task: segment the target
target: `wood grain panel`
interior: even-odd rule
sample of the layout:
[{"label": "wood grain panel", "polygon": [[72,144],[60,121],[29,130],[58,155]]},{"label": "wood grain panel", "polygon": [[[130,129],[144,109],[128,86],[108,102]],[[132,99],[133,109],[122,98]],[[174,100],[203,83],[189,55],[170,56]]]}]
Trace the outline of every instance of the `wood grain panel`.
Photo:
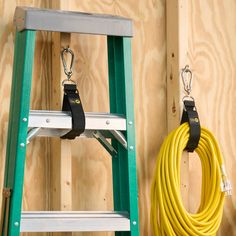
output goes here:
[{"label": "wood grain panel", "polygon": [[[48,163],[49,151],[50,149],[48,139],[42,138],[37,138],[28,145],[26,166],[24,187],[23,208],[25,210],[47,210],[49,205],[49,197],[48,193],[49,185],[49,168]],[[35,109],[44,110],[49,108],[49,93],[48,86],[50,82],[51,74],[51,34],[44,32],[37,32],[36,37],[36,44],[34,62],[33,79],[32,88],[31,105],[31,109]],[[48,7],[50,1],[25,1],[17,3],[17,5],[24,5],[38,7]],[[27,233],[27,236],[32,234]],[[46,235],[45,233],[40,235]]]},{"label": "wood grain panel", "polygon": [[[11,84],[12,65],[13,57],[13,39],[12,26],[7,23],[12,20],[12,15],[14,10],[10,11],[5,10],[9,7],[2,0],[0,3],[0,14],[2,17],[0,31],[0,46],[2,50],[0,61],[0,75],[2,79],[0,81],[0,102],[1,106],[0,121],[0,160],[0,189],[2,190],[4,176],[5,156],[6,147],[7,133],[8,113],[10,101],[9,93]],[[0,205],[2,201],[2,194],[0,194]]]},{"label": "wood grain panel", "polygon": [[[167,46],[167,106],[166,110],[167,114],[167,131],[170,132],[174,129],[179,126],[181,119],[183,107],[182,99],[185,95],[182,88],[182,80],[180,72],[188,63],[188,21],[186,20],[188,16],[188,0],[181,0],[171,1],[167,0],[166,7],[166,20],[167,40],[166,38]],[[181,184],[181,193],[184,205],[188,210],[189,206],[189,156],[187,152],[184,152],[182,156],[181,163],[181,176],[180,180]]]},{"label": "wood grain panel", "polygon": [[[52,138],[50,144],[50,206],[50,210],[55,211],[68,211],[72,210],[72,167],[71,142],[72,141],[58,138]],[[52,32],[52,74],[50,91],[51,95],[50,103],[51,103],[50,109],[55,110],[61,110],[62,105],[63,101],[63,91],[62,82],[65,78],[64,69],[62,64],[60,55],[62,48],[70,47],[71,38],[71,34],[66,33]],[[65,233],[52,233],[49,235],[60,236],[70,236],[73,234],[71,232]],[[57,9],[55,5],[59,3],[54,0],[52,8]]]},{"label": "wood grain panel", "polygon": [[[225,161],[228,174],[233,186],[233,196],[226,199],[222,224],[220,231],[217,235],[236,235],[236,203],[235,190],[236,186],[235,175],[236,159],[235,155],[236,139],[236,135],[235,118],[236,114],[235,107],[235,98],[236,84],[235,80],[236,72],[236,17],[235,13],[236,9],[236,2],[232,0],[222,1],[216,0],[202,1],[195,1],[191,0],[189,12],[189,55],[194,72],[194,77],[193,94],[196,99],[197,105],[200,115],[201,123],[213,131],[220,144]],[[199,179],[201,177],[199,161],[194,156],[191,160],[191,170],[190,168],[192,190],[190,199],[193,211],[196,209],[198,202],[199,191],[200,183]]]},{"label": "wood grain panel", "polygon": [[150,189],[153,176],[154,167],[159,148],[167,132],[166,107],[166,46],[165,23],[165,1],[139,1],[136,11],[136,16],[134,19],[134,27],[135,36],[133,40],[133,63],[135,94],[135,107],[136,129],[137,151],[138,170],[139,190],[140,227],[140,235],[152,235],[149,213],[150,211]]}]

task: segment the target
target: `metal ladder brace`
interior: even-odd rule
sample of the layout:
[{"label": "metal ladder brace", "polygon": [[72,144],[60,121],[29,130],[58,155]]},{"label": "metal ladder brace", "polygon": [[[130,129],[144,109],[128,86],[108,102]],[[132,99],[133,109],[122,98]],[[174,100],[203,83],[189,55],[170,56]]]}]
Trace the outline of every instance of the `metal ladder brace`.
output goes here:
[{"label": "metal ladder brace", "polygon": [[[132,20],[114,16],[90,14],[76,12],[60,11],[23,7],[16,7],[14,22],[17,29],[16,33],[12,84],[6,158],[3,201],[2,236],[19,236],[21,232],[51,232],[94,231],[116,231],[116,236],[139,236],[138,200],[137,191],[136,161],[133,98],[131,45],[132,29]],[[86,130],[83,136],[90,137],[93,131],[104,132],[105,138],[112,136],[112,147],[117,151],[117,155],[112,157],[113,188],[114,196],[114,212],[83,212],[79,211],[65,212],[22,212],[22,198],[26,150],[27,143],[35,136],[59,136],[71,128],[71,119],[70,114],[60,112],[40,111],[30,111],[30,96],[35,43],[35,34],[37,30],[107,35],[109,76],[110,110],[111,114],[98,114],[92,113],[86,114]],[[53,121],[49,124],[44,122],[48,116]],[[104,123],[108,118],[110,122]],[[107,130],[110,134],[106,136]]]}]

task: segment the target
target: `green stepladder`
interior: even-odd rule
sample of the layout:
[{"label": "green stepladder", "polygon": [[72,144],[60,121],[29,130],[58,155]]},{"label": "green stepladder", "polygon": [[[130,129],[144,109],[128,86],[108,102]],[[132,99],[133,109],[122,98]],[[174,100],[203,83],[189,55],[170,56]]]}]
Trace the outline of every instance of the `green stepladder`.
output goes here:
[{"label": "green stepladder", "polygon": [[[68,32],[56,25],[54,30],[47,26],[28,26],[26,21],[24,28],[16,31],[14,58],[13,73],[9,119],[4,183],[3,196],[2,218],[0,223],[1,235],[6,236],[19,236],[21,231],[22,205],[22,200],[24,177],[24,172],[27,142],[28,124],[30,113],[30,99],[35,43],[35,34],[37,30],[44,30],[64,32]],[[130,36],[114,34],[112,29],[106,33],[106,27],[97,33],[92,26],[90,34],[106,34],[107,38],[109,77],[110,112],[124,115],[126,118],[126,130],[124,134],[127,141],[127,150],[116,140],[112,140],[113,147],[118,151],[117,155],[112,157],[113,186],[114,206],[114,210],[118,212],[129,212],[130,229],[123,231],[116,231],[116,236],[139,236],[139,225],[137,185],[136,162],[135,134],[134,113],[134,105],[132,75],[132,59],[131,40]],[[89,33],[79,29],[73,30],[69,29],[71,32],[84,33]],[[32,17],[37,18],[37,11],[34,11]],[[66,11],[65,15],[61,16],[61,20],[65,19]],[[24,9],[28,13],[32,10],[30,9]],[[54,16],[53,11],[48,12]]]}]

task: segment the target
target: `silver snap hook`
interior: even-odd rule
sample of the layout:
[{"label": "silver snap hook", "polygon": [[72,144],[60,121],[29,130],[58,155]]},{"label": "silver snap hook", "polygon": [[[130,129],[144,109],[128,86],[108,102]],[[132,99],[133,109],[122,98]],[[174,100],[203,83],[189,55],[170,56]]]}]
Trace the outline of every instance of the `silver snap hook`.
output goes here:
[{"label": "silver snap hook", "polygon": [[187,65],[182,69],[181,74],[182,80],[184,87],[184,89],[188,96],[190,96],[190,94],[192,90],[192,78],[193,78],[191,69],[190,69],[189,65]]},{"label": "silver snap hook", "polygon": [[[61,52],[61,57],[64,69],[64,73],[66,74],[67,78],[67,80],[64,80],[63,83],[63,85],[65,81],[69,81],[72,79],[70,79],[73,73],[73,68],[74,58],[74,54],[72,50],[68,47],[67,48],[63,48]],[[70,63],[68,68],[65,57],[65,54],[70,54],[71,58]]]}]

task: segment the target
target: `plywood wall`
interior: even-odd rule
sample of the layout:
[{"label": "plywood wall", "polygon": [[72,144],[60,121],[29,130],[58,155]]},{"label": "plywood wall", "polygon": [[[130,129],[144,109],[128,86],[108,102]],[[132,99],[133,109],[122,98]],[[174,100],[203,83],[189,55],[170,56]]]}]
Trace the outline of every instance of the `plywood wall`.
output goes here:
[{"label": "plywood wall", "polygon": [[[235,0],[219,1],[210,0],[206,1],[197,1],[191,0],[189,6],[189,55],[190,63],[194,71],[194,79],[193,94],[196,100],[200,115],[202,125],[207,127],[213,131],[219,141],[225,161],[228,174],[233,186],[233,196],[226,199],[223,221],[219,235],[236,235],[236,194],[235,196],[236,182],[235,174],[236,160],[235,150],[236,144],[236,127],[234,123],[236,114],[235,108],[236,88],[236,47],[235,43],[236,39],[236,4]],[[194,210],[198,201],[196,198],[198,194],[196,191],[196,186],[200,187],[200,183],[199,179],[200,175],[200,168],[196,168],[196,161],[199,165],[197,158],[192,158],[190,164],[190,171],[192,183],[189,185],[193,188],[191,192],[191,202],[192,210]]]},{"label": "plywood wall", "polygon": [[[133,56],[133,64],[137,150],[138,177],[139,185],[140,231],[142,236],[152,236],[149,214],[150,204],[150,186],[156,157],[163,138],[167,135],[166,106],[166,8],[164,0],[89,0],[71,1],[59,0],[62,9],[67,10],[114,14],[129,17],[134,20]],[[230,178],[236,188],[235,177],[233,173],[236,162],[234,151],[236,144],[236,129],[234,125],[234,103],[236,85],[234,81],[236,64],[236,17],[234,13],[236,9],[236,2],[232,0],[223,1],[198,1],[190,0],[189,5],[189,57],[195,76],[193,94],[196,98],[202,124],[213,130],[221,144]],[[109,156],[95,140],[77,140],[71,142],[72,164],[72,210],[103,210],[112,209],[111,161]],[[109,111],[108,98],[108,93],[106,41],[104,37],[80,35],[72,35],[71,46],[75,53],[76,61],[73,78],[77,80],[85,110],[94,112]],[[9,101],[9,94],[11,82],[13,52],[14,30],[12,24],[13,13],[16,5],[23,5],[41,7],[52,7],[55,1],[51,0],[32,1],[0,0],[0,44],[1,48],[0,63],[0,102],[1,106],[0,121],[0,189],[2,186]],[[49,196],[51,183],[50,172],[51,168],[50,155],[53,151],[49,140],[40,138],[32,142],[28,148],[23,205],[25,210],[43,210],[50,209],[52,204]],[[52,42],[50,33],[38,33],[34,72],[34,81],[32,95],[32,109],[50,109],[52,95],[49,90],[53,89],[51,68],[52,56]],[[196,181],[200,175],[198,158],[190,158],[190,187],[190,206],[192,211],[196,210],[199,193],[195,190],[200,188],[200,181]],[[227,201],[220,235],[236,235],[235,222],[236,217],[235,196]],[[112,235],[112,233],[74,233],[73,235],[99,236]]]}]

